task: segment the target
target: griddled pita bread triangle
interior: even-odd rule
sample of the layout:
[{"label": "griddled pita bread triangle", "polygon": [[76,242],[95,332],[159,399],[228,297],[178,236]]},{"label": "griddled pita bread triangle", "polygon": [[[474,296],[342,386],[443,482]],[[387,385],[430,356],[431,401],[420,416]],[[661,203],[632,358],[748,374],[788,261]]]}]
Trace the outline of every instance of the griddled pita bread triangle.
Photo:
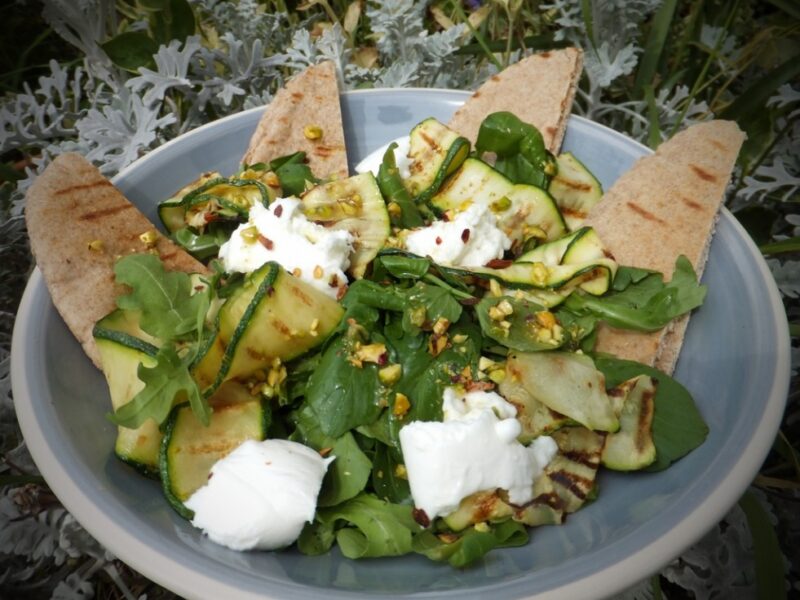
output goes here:
[{"label": "griddled pita bread triangle", "polygon": [[[308,68],[292,79],[280,90],[266,108],[251,139],[249,147],[242,160],[244,164],[266,163],[276,158],[300,151],[305,151],[311,171],[318,177],[336,176],[343,179],[349,175],[335,64],[329,61]],[[310,139],[304,134],[306,127],[320,128],[321,136],[316,139]]]},{"label": "griddled pita bread triangle", "polygon": [[508,111],[513,113],[524,122],[534,124],[542,133],[547,149],[555,153],[560,148],[577,85],[582,71],[583,51],[577,48],[567,48],[534,54],[508,67],[485,82],[455,113],[449,123],[449,127],[472,141],[476,141],[480,125],[484,118],[493,112]]},{"label": "griddled pita bread triangle", "polygon": [[[146,252],[151,248],[139,238],[143,233],[156,231],[154,225],[132,204],[90,163],[78,154],[66,153],[56,158],[33,183],[26,197],[26,220],[32,251],[56,308],[95,365],[101,364],[92,334],[95,323],[115,308],[115,298],[124,292],[124,288],[116,284],[113,269],[116,259],[123,255]],[[154,246],[168,270],[205,273],[207,268],[159,233]]]},{"label": "griddled pita bread triangle", "polygon": [[[602,199],[590,212],[584,224],[594,227],[606,247],[620,264],[656,270],[671,278],[677,256],[683,254],[690,260],[699,277],[702,273],[725,190],[745,135],[733,121],[714,120],[691,126],[660,146],[655,154],[642,158],[615,182]],[[625,331],[603,326],[598,333],[597,350],[657,367],[668,374],[673,371],[690,316],[686,315],[663,330],[652,333]]]}]

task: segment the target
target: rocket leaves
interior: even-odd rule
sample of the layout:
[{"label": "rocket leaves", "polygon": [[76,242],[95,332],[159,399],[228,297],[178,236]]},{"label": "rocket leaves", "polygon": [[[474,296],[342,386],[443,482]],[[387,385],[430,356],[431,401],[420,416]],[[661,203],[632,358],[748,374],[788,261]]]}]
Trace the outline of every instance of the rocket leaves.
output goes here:
[{"label": "rocket leaves", "polygon": [[142,330],[160,340],[162,345],[155,357],[157,362],[151,367],[139,366],[138,377],[146,385],[131,400],[109,416],[111,421],[123,427],[137,428],[150,417],[159,423],[164,421],[174,403],[188,400],[199,421],[208,424],[210,417],[210,408],[191,375],[189,368],[204,338],[205,317],[210,305],[210,290],[203,284],[198,284],[198,289],[194,288],[190,275],[180,272],[167,272],[158,257],[150,254],[137,254],[123,257],[114,265],[117,282],[129,286],[130,292],[117,298],[117,304],[122,310],[136,311],[140,314],[139,325]]}]

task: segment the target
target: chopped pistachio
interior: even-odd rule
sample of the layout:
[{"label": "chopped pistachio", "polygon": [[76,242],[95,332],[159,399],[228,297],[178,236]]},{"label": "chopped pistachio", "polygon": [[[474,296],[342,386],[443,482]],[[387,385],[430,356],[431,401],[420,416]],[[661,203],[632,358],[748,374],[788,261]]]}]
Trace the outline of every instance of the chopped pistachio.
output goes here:
[{"label": "chopped pistachio", "polygon": [[513,314],[513,309],[512,305],[508,302],[509,301],[505,299],[497,304],[497,308],[501,311],[503,315],[508,316]]},{"label": "chopped pistachio", "polygon": [[500,285],[498,281],[494,279],[490,279],[489,284],[489,289],[492,296],[498,297],[502,296],[502,290]]},{"label": "chopped pistachio", "polygon": [[536,320],[540,326],[548,329],[552,329],[557,323],[555,317],[553,313],[549,311],[539,311],[535,313]]},{"label": "chopped pistachio", "polygon": [[404,464],[398,464],[395,468],[394,473],[396,477],[400,478],[407,479],[407,470]]},{"label": "chopped pistachio", "polygon": [[479,371],[488,371],[497,365],[496,362],[484,356],[479,357],[478,367]]},{"label": "chopped pistachio", "polygon": [[356,350],[356,356],[360,361],[373,363],[381,365],[386,363],[388,354],[385,344],[381,343],[374,343],[361,346]]},{"label": "chopped pistachio", "polygon": [[254,224],[243,229],[240,234],[242,238],[245,242],[250,244],[255,243],[258,239],[259,233],[257,228]]},{"label": "chopped pistachio", "polygon": [[316,125],[308,125],[304,127],[303,133],[305,138],[309,140],[317,140],[323,138],[323,130],[320,126]]},{"label": "chopped pistachio", "polygon": [[300,278],[302,275],[302,269],[298,267],[297,267],[292,270],[292,275],[293,275],[298,278]]},{"label": "chopped pistachio", "polygon": [[390,217],[397,219],[402,216],[402,210],[400,205],[396,202],[392,201],[387,204],[387,211]]},{"label": "chopped pistachio", "polygon": [[461,344],[467,341],[469,337],[465,334],[457,334],[452,337],[452,339],[453,343],[457,344]]},{"label": "chopped pistachio", "polygon": [[280,187],[280,181],[276,173],[269,171],[264,177],[264,182],[270,187]]},{"label": "chopped pistachio", "polygon": [[397,417],[402,418],[410,409],[411,405],[409,400],[407,396],[399,392],[395,395],[395,399],[392,411],[393,415]]},{"label": "chopped pistachio", "polygon": [[499,368],[501,369],[495,369],[491,370],[488,374],[489,379],[495,383],[500,383],[506,378],[506,373],[505,369]]},{"label": "chopped pistachio", "polygon": [[487,523],[482,521],[483,522],[479,522],[474,525],[474,529],[479,532],[486,533],[487,533],[491,530],[488,524]]},{"label": "chopped pistachio", "polygon": [[433,332],[437,334],[437,335],[441,335],[445,333],[450,325],[450,321],[444,317],[440,317],[433,325]]},{"label": "chopped pistachio", "polygon": [[154,230],[150,230],[143,233],[139,236],[140,241],[145,244],[146,247],[150,248],[154,246],[158,239],[158,233]]},{"label": "chopped pistachio", "polygon": [[511,200],[506,196],[504,196],[494,202],[490,206],[490,210],[496,213],[503,212],[507,210],[511,207]]},{"label": "chopped pistachio", "polygon": [[104,245],[103,241],[99,239],[96,239],[88,242],[87,246],[89,250],[95,252],[99,252],[104,249]]},{"label": "chopped pistachio", "polygon": [[385,385],[391,385],[398,381],[402,374],[402,365],[398,364],[391,364],[379,370],[378,375],[381,382]]},{"label": "chopped pistachio", "polygon": [[498,306],[491,306],[488,310],[488,316],[494,321],[499,321],[503,320],[506,315]]},{"label": "chopped pistachio", "polygon": [[549,271],[547,267],[544,263],[540,262],[534,262],[532,268],[533,272],[532,274],[533,278],[533,282],[539,285],[544,285],[546,282],[548,277]]},{"label": "chopped pistachio", "polygon": [[429,353],[433,356],[437,356],[446,349],[448,342],[448,338],[447,334],[443,335],[432,334],[429,339],[428,345],[428,349]]},{"label": "chopped pistachio", "polygon": [[473,201],[471,200],[465,200],[460,204],[458,208],[458,212],[462,212],[467,210],[473,203]]}]

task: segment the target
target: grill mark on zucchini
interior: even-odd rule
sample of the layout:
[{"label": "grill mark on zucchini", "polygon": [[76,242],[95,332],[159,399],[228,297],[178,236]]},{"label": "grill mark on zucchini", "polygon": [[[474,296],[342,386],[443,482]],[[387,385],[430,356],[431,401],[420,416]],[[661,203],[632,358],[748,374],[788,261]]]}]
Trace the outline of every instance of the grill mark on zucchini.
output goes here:
[{"label": "grill mark on zucchini", "polygon": [[565,470],[560,470],[547,473],[553,482],[565,488],[576,497],[582,501],[586,499],[594,484],[593,481]]}]

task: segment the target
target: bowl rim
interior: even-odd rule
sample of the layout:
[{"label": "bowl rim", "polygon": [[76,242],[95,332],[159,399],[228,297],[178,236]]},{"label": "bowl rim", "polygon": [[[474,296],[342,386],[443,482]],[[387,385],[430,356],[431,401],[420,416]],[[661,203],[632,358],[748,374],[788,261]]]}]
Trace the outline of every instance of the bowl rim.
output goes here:
[{"label": "bowl rim", "polygon": [[[735,465],[715,489],[676,526],[666,534],[612,565],[560,587],[544,590],[535,596],[540,599],[573,598],[594,598],[614,593],[656,571],[699,539],[724,516],[748,486],[769,451],[783,413],[790,380],[790,341],[785,310],[771,273],[752,239],[734,216],[723,206],[721,214],[743,241],[747,252],[756,256],[760,276],[770,283],[766,288],[766,299],[776,316],[774,324],[777,353],[774,376],[768,391],[761,419]],[[143,542],[109,517],[98,502],[84,494],[63,466],[44,434],[35,410],[24,359],[38,340],[27,337],[24,330],[34,316],[36,299],[47,291],[38,266],[32,272],[19,305],[12,334],[11,363],[11,384],[17,418],[31,454],[44,477],[66,509],[97,539],[116,556],[154,581],[187,598],[235,596],[244,600],[262,600],[275,597],[233,587]],[[173,145],[208,128],[221,127],[229,120],[242,119],[247,114],[263,111],[265,107],[255,107],[205,124],[161,145],[119,172],[111,181],[115,183],[151,160],[156,160]],[[466,99],[471,93],[459,90],[420,88],[378,88],[343,92],[344,96],[368,96],[374,94],[450,94],[457,100]],[[646,155],[653,151],[619,132],[580,116],[572,115],[569,121],[600,128],[608,135],[636,145]],[[516,581],[494,584],[491,588],[515,587]],[[301,596],[308,587],[287,581],[287,588],[296,585]]]}]

